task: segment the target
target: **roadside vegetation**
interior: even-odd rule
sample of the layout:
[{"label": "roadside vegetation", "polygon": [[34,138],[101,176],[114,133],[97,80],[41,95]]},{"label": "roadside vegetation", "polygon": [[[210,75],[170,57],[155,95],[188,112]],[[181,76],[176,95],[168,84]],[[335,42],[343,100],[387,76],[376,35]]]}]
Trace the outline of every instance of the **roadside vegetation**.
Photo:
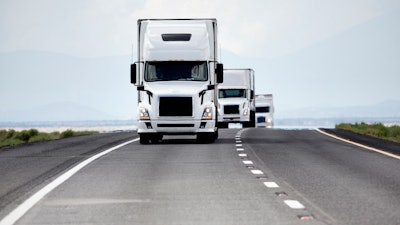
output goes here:
[{"label": "roadside vegetation", "polygon": [[98,133],[97,131],[78,131],[68,130],[61,132],[52,132],[50,133],[40,132],[36,129],[32,129],[20,131],[16,131],[12,129],[8,130],[0,130],[0,148],[4,147],[9,146],[13,147],[21,144],[52,140],[70,137]]},{"label": "roadside vegetation", "polygon": [[344,123],[336,125],[336,128],[339,129],[348,130],[356,133],[368,135],[375,137],[400,143],[400,126],[395,125],[393,126],[386,126],[380,123],[373,124],[359,123],[353,124]]}]

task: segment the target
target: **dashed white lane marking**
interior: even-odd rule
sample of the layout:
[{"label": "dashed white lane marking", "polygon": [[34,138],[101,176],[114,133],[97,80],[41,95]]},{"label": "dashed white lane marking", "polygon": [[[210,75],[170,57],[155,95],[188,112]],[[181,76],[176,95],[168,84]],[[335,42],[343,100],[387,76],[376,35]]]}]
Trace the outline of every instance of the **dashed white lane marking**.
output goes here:
[{"label": "dashed white lane marking", "polygon": [[36,204],[45,196],[57,187],[63,183],[71,177],[76,173],[89,164],[99,158],[115,150],[131,143],[135,142],[139,140],[139,137],[130,141],[128,141],[99,153],[85,160],[63,174],[41,189],[21,204],[0,221],[0,225],[12,225],[16,222],[23,216]]},{"label": "dashed white lane marking", "polygon": [[252,165],[253,163],[253,162],[249,160],[245,160],[242,162],[246,165]]},{"label": "dashed white lane marking", "polygon": [[325,132],[319,129],[315,129],[322,134],[326,135],[344,142],[355,145],[359,147],[379,153],[393,158],[398,159],[400,160],[400,156],[386,152],[382,150],[367,146],[351,141],[341,138],[331,134]]},{"label": "dashed white lane marking", "polygon": [[[296,200],[284,200],[284,203],[293,209],[305,209],[305,206],[298,201]],[[240,134],[238,133],[236,137],[236,147],[238,152],[240,152],[244,151],[244,149],[242,147],[241,141],[240,138]],[[279,185],[275,182],[270,182],[264,182],[264,185],[268,188],[279,188]],[[252,169],[254,170],[251,170],[251,173],[255,175],[261,175],[265,174],[262,172],[264,171]],[[242,162],[246,165],[253,165],[253,162],[250,160],[243,160]],[[247,154],[241,153],[237,155],[239,155],[239,157],[243,158],[247,157]]]},{"label": "dashed white lane marking", "polygon": [[284,200],[284,203],[288,205],[290,208],[295,209],[303,209],[306,207],[303,205],[298,201],[296,200]]},{"label": "dashed white lane marking", "polygon": [[264,182],[264,185],[269,188],[279,188],[279,185],[277,183],[273,182]]},{"label": "dashed white lane marking", "polygon": [[264,173],[260,170],[251,170],[252,173],[256,175],[263,175]]}]

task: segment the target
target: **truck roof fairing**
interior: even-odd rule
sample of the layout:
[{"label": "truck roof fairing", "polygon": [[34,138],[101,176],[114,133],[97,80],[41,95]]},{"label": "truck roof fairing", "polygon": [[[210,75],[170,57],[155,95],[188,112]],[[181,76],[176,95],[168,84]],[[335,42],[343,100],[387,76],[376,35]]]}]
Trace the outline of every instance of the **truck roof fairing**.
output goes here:
[{"label": "truck roof fairing", "polygon": [[139,43],[140,47],[139,58],[140,61],[169,61],[173,60],[192,61],[215,61],[216,59],[217,51],[216,40],[214,40],[216,24],[216,19],[141,19],[143,20],[138,20],[140,32],[139,33]]},{"label": "truck roof fairing", "polygon": [[[224,82],[221,84],[219,84],[219,88],[222,89],[231,89],[234,87],[239,87],[238,84],[241,84],[240,87],[246,87],[249,89],[253,89],[251,82],[254,82],[254,71],[251,69],[224,69]],[[251,77],[251,79],[248,78]]]}]

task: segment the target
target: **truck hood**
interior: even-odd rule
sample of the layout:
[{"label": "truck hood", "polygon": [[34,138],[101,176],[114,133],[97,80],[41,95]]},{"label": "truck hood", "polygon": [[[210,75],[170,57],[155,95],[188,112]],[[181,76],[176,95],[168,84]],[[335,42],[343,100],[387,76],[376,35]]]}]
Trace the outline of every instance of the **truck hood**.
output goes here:
[{"label": "truck hood", "polygon": [[200,92],[207,89],[207,82],[200,82],[178,81],[164,81],[162,82],[148,82],[146,85],[146,90],[147,90],[159,96],[190,96],[199,95]]}]

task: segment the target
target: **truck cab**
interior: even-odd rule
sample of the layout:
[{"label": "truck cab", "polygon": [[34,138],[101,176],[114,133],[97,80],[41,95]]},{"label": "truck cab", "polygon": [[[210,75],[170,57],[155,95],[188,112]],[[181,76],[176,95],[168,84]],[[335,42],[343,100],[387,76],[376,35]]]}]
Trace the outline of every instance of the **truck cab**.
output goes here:
[{"label": "truck cab", "polygon": [[255,94],[254,87],[255,89],[254,78],[254,70],[246,68],[247,69],[224,69],[224,83],[218,86],[218,97],[219,101],[218,114],[219,112],[218,121],[218,126],[221,128],[227,128],[229,125],[229,123],[241,123],[243,127],[255,127],[255,99],[254,101]]},{"label": "truck cab", "polygon": [[255,101],[256,107],[256,126],[258,127],[273,128],[274,124],[274,114],[273,95],[271,94],[263,94],[261,95],[256,95]]},{"label": "truck cab", "polygon": [[137,86],[138,96],[138,118],[137,131],[140,137],[140,144],[154,143],[160,141],[164,135],[197,135],[197,139],[202,142],[212,142],[218,137],[217,116],[217,109],[218,101],[216,88],[218,83],[223,83],[223,66],[217,60],[217,19],[139,19],[138,24],[138,61],[131,65],[131,82]]}]

